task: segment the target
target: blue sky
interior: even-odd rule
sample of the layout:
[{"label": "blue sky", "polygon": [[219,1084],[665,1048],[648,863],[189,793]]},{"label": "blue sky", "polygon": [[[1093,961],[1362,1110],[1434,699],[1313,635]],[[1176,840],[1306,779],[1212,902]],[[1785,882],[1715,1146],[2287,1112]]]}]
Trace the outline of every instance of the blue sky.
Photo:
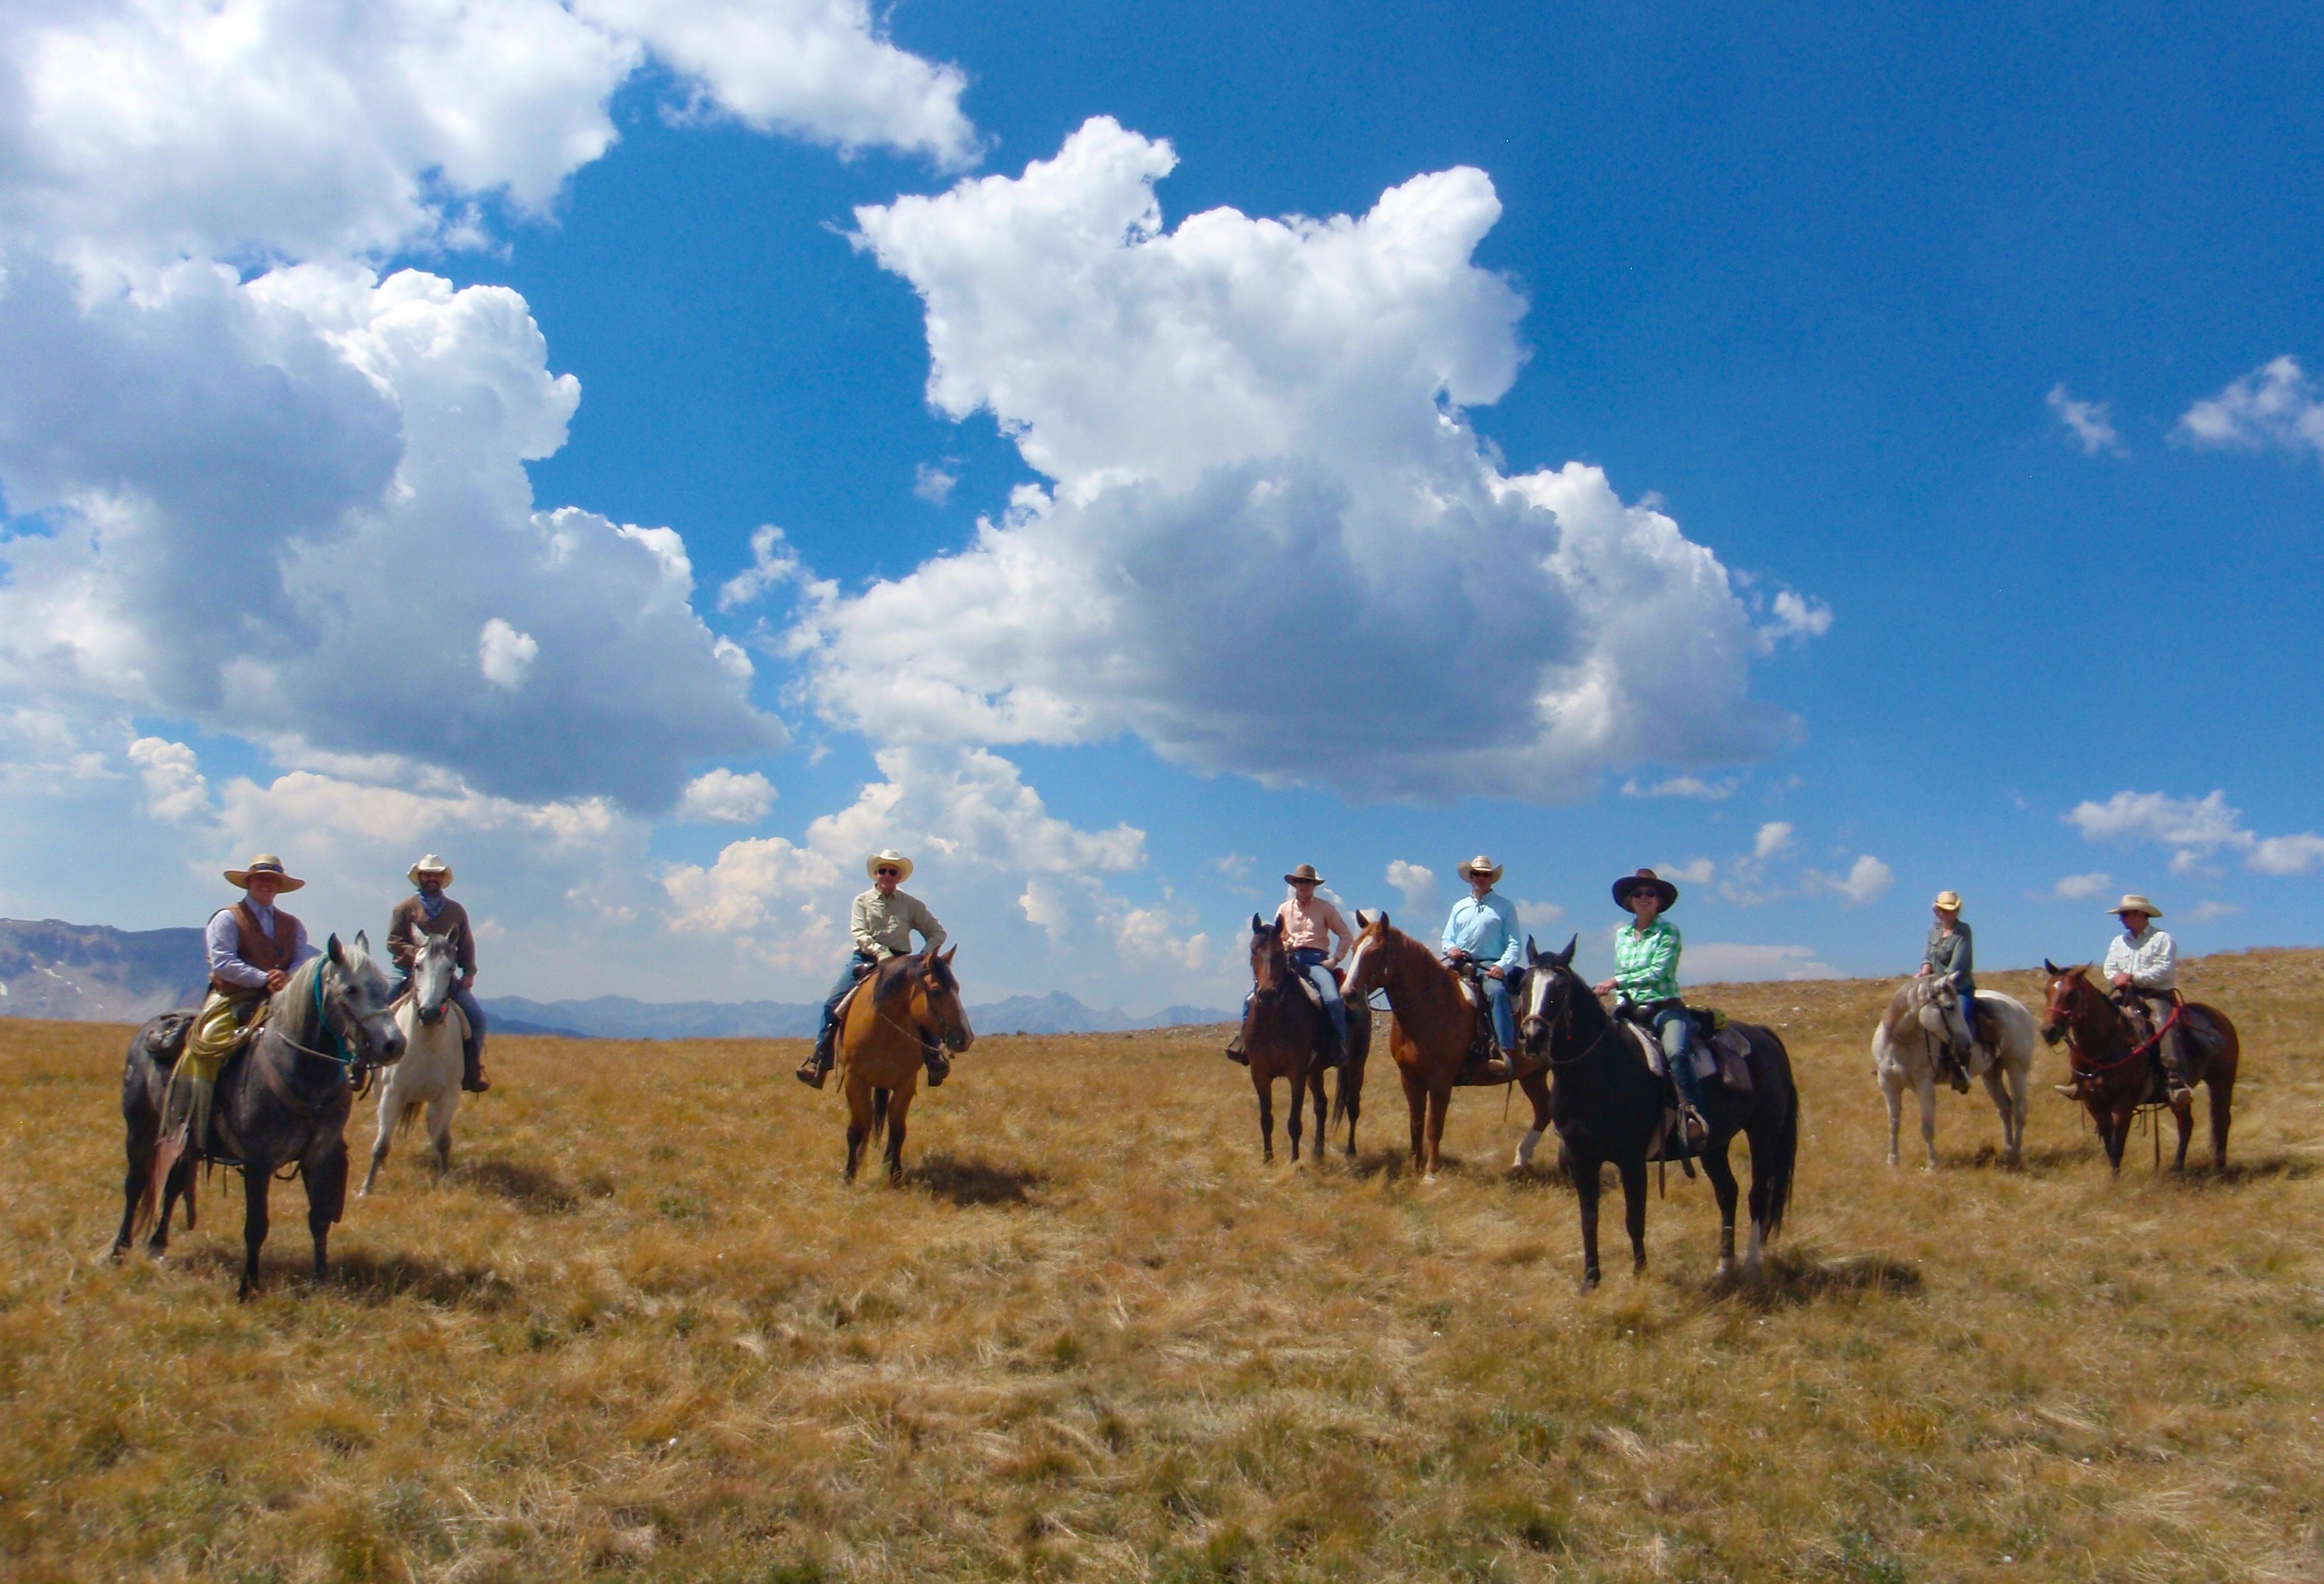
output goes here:
[{"label": "blue sky", "polygon": [[2121,889],[2151,891],[2192,950],[2314,940],[2324,854],[2309,712],[2324,479],[2317,27],[2280,11],[1850,8],[1748,18],[1712,8],[895,8],[493,1],[457,24],[395,5],[342,17],[205,7],[13,7],[0,14],[0,606],[1,909],[144,926],[199,919],[222,862],[271,846],[312,874],[316,924],[376,926],[419,850],[445,850],[486,931],[487,991],[798,998],[827,978],[863,849],[907,843],[980,991],[1066,990],[1137,1009],[1232,993],[1242,924],[1305,859],[1347,899],[1434,927],[1467,853],[1493,852],[1539,934],[1604,949],[1609,879],[1643,862],[1679,870],[1694,977],[1909,970],[1937,888],[1963,890],[1988,965],[2092,953]]}]

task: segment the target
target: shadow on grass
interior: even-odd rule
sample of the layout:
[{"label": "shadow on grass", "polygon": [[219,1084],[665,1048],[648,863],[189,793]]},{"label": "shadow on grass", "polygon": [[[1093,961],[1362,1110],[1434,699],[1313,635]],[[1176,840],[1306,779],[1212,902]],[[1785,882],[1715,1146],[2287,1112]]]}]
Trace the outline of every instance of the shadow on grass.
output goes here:
[{"label": "shadow on grass", "polygon": [[580,1189],[540,1168],[498,1158],[454,1166],[452,1178],[485,1193],[503,1198],[520,1209],[532,1213],[548,1214],[569,1212],[579,1203]]},{"label": "shadow on grass", "polygon": [[973,1156],[961,1157],[943,1152],[926,1156],[918,1165],[907,1169],[907,1182],[924,1188],[936,1196],[961,1207],[1028,1204],[1032,1192],[1046,1184],[1047,1177],[1036,1171]]},{"label": "shadow on grass", "polygon": [[1835,1297],[1860,1294],[1881,1297],[1909,1298],[1920,1296],[1924,1285],[1918,1268],[1908,1263],[1869,1254],[1820,1258],[1811,1250],[1786,1251],[1766,1257],[1762,1277],[1756,1282],[1739,1275],[1723,1281],[1715,1279],[1707,1285],[1708,1294],[1714,1297],[1734,1296],[1759,1308],[1796,1307]]},{"label": "shadow on grass", "polygon": [[[515,1299],[515,1289],[504,1277],[482,1266],[454,1266],[437,1260],[399,1254],[380,1255],[362,1250],[334,1251],[320,1287],[367,1304],[383,1304],[402,1299],[486,1312],[504,1310]],[[260,1258],[258,1294],[307,1295],[318,1290],[311,1270],[311,1247],[301,1215],[291,1238],[271,1238]],[[214,1283],[230,1294],[242,1271],[243,1251],[238,1236],[232,1245],[216,1242],[171,1250],[163,1263],[183,1275]]]}]

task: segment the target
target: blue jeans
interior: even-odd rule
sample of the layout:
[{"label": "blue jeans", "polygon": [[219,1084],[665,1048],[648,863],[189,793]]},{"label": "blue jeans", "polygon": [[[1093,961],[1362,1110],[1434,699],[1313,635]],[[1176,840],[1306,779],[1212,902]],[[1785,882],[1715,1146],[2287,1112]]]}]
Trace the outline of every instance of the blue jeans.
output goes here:
[{"label": "blue jeans", "polygon": [[1653,1027],[1665,1053],[1665,1063],[1683,1103],[1701,1111],[1702,1107],[1702,1083],[1696,1073],[1692,1050],[1692,1022],[1686,1009],[1678,1002],[1668,1003],[1652,1013]]},{"label": "blue jeans", "polygon": [[869,953],[859,950],[851,954],[842,968],[824,1003],[821,1032],[829,1030],[835,1020],[839,1004],[857,982],[862,971],[876,965],[878,959]]},{"label": "blue jeans", "polygon": [[1288,954],[1294,965],[1305,972],[1322,995],[1323,1005],[1338,1033],[1342,1051],[1346,1049],[1348,1024],[1346,1008],[1338,986],[1328,968],[1323,966],[1327,954],[1322,948],[1294,948]]},{"label": "blue jeans", "polygon": [[[1504,1052],[1516,1050],[1517,1043],[1517,1032],[1509,984],[1507,980],[1489,977],[1482,972],[1488,964],[1475,963],[1479,970],[1478,981],[1483,988],[1497,1042]],[[1460,964],[1447,964],[1459,970]]]}]

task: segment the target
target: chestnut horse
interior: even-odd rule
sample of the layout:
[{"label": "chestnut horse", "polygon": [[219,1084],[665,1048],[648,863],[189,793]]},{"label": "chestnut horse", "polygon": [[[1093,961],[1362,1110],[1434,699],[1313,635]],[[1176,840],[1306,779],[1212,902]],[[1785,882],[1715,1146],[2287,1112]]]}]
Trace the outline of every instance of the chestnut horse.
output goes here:
[{"label": "chestnut horse", "polygon": [[[2129,1018],[2116,1003],[2087,977],[2088,964],[2062,970],[2044,960],[2049,981],[2042,1036],[2049,1044],[2066,1042],[2070,1069],[2081,1087],[2083,1101],[2100,1135],[2112,1169],[2118,1175],[2131,1125],[2139,1108],[2164,1104],[2163,1076],[2156,1050],[2160,1036],[2139,1044]],[[2239,1064],[2239,1038],[2230,1020],[2215,1008],[2187,1001],[2175,1015],[2185,1028],[2189,1044],[2209,1053],[2200,1080],[2208,1088],[2215,1171],[2225,1172],[2234,1085]],[[2183,1171],[2193,1125],[2190,1108],[2173,1113],[2179,1134],[2173,1169]]]},{"label": "chestnut horse", "polygon": [[[1636,1271],[1644,1271],[1647,1151],[1664,1124],[1666,1082],[1651,1070],[1632,1028],[1618,1024],[1572,967],[1575,942],[1559,953],[1540,954],[1528,940],[1521,1036],[1528,1052],[1544,1059],[1550,1075],[1551,1113],[1580,1202],[1586,1291],[1599,1284],[1598,1216],[1602,1165],[1612,1161],[1620,1177]],[[1713,1188],[1721,1220],[1719,1277],[1733,1275],[1738,1185],[1726,1156],[1738,1131],[1748,1138],[1752,1167],[1750,1237],[1743,1269],[1753,1279],[1760,1274],[1762,1246],[1781,1229],[1794,1180],[1800,1109],[1787,1051],[1773,1031],[1757,1025],[1730,1023],[1747,1040],[1750,1092],[1741,1093],[1716,1082],[1705,1085],[1702,1108],[1711,1130],[1700,1158]]]},{"label": "chestnut horse", "polygon": [[[1242,1023],[1242,1041],[1258,1100],[1264,1161],[1273,1162],[1273,1086],[1277,1077],[1289,1079],[1291,1104],[1286,1122],[1292,1161],[1300,1161],[1303,1099],[1312,1091],[1318,1153],[1325,1147],[1328,1128],[1323,1076],[1326,1067],[1316,1055],[1316,1040],[1329,1015],[1298,986],[1302,972],[1292,964],[1283,943],[1280,920],[1267,922],[1253,915],[1250,957],[1255,988]],[[1347,1155],[1355,1156],[1355,1130],[1370,1032],[1369,1008],[1360,1001],[1349,1004],[1347,1047],[1329,1120],[1346,1116],[1349,1129]]]},{"label": "chestnut horse", "polygon": [[[1461,1082],[1480,1015],[1457,975],[1425,945],[1392,927],[1385,912],[1361,916],[1343,987],[1351,1008],[1364,1007],[1373,990],[1384,990],[1392,1015],[1388,1050],[1398,1069],[1409,1110],[1412,1163],[1425,1182],[1434,1179],[1451,1091]],[[1535,1106],[1534,1135],[1549,1125],[1549,1092],[1542,1063],[1520,1061],[1517,1080]]]},{"label": "chestnut horse", "polygon": [[890,1183],[901,1183],[906,1119],[923,1070],[923,1038],[937,1038],[954,1054],[969,1049],[973,1038],[950,963],[957,947],[937,955],[927,952],[890,957],[858,988],[844,1016],[837,1058],[849,1115],[845,1178],[855,1180],[864,1143],[888,1134],[885,1153]]}]

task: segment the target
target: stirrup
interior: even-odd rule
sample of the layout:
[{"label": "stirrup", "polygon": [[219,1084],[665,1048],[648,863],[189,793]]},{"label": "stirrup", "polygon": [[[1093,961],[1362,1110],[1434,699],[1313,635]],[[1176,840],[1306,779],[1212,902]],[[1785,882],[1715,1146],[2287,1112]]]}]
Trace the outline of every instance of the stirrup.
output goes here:
[{"label": "stirrup", "polygon": [[1223,1048],[1222,1053],[1227,1059],[1242,1065],[1249,1066],[1249,1056],[1242,1045],[1240,1034],[1237,1033]]},{"label": "stirrup", "polygon": [[811,1054],[795,1071],[794,1076],[801,1082],[813,1089],[819,1091],[824,1087],[828,1069],[816,1055]]},{"label": "stirrup", "polygon": [[[1683,1150],[1691,1156],[1707,1147],[1711,1135],[1711,1128],[1707,1118],[1693,1105],[1683,1103],[1679,1109],[1679,1141]],[[1694,1137],[1697,1127],[1701,1129],[1701,1137]]]},{"label": "stirrup", "polygon": [[927,1086],[931,1089],[940,1086],[950,1071],[950,1062],[936,1051],[924,1047],[923,1052],[924,1064],[927,1074]]}]

